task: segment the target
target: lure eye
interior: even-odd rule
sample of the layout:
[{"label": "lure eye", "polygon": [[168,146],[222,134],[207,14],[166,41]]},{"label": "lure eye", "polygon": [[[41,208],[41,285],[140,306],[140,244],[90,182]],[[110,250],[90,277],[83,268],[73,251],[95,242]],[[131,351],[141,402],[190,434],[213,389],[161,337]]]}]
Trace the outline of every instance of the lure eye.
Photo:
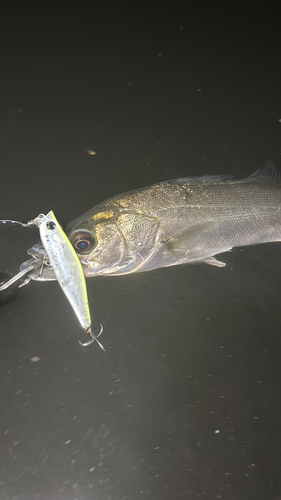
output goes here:
[{"label": "lure eye", "polygon": [[81,254],[85,253],[85,254],[90,252],[94,247],[96,244],[96,240],[94,236],[90,233],[86,231],[81,232],[81,231],[78,232],[73,234],[71,241],[74,248],[77,252]]},{"label": "lure eye", "polygon": [[53,221],[48,221],[46,224],[47,228],[50,230],[54,230],[56,227],[56,223]]}]

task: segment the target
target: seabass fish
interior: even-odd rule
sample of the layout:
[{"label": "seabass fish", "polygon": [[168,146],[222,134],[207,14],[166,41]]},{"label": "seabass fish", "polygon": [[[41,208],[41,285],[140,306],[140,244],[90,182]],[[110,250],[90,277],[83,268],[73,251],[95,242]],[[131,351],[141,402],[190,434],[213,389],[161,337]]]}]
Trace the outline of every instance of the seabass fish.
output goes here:
[{"label": "seabass fish", "polygon": [[[66,232],[79,257],[86,277],[101,275],[123,275],[136,272],[143,272],[158,268],[194,262],[202,262],[221,267],[226,264],[216,259],[215,255],[228,251],[235,247],[250,245],[281,240],[281,176],[269,160],[263,167],[245,179],[237,180],[225,175],[184,178],[164,182],[115,196],[89,210],[69,224],[66,228]],[[30,277],[36,280],[45,280],[56,279],[51,268],[45,268],[40,276],[37,270]]]},{"label": "seabass fish", "polygon": [[68,225],[66,232],[81,260],[86,276],[105,275],[120,275],[197,261],[224,267],[214,256],[238,246],[250,245],[281,240],[281,176],[271,163],[267,162],[265,166],[244,180],[234,180],[228,176],[210,176],[186,178],[164,182],[116,196],[94,207]]}]

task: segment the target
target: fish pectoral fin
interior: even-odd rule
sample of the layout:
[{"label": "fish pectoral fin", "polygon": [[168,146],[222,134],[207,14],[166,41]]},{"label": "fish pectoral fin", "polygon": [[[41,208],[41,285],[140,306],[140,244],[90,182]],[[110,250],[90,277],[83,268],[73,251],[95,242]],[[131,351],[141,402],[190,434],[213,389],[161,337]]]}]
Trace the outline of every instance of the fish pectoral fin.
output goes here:
[{"label": "fish pectoral fin", "polygon": [[207,264],[218,267],[225,267],[226,265],[227,264],[221,261],[219,261],[214,257],[209,257],[209,258],[199,261]]},{"label": "fish pectoral fin", "polygon": [[214,221],[205,222],[196,224],[177,234],[173,237],[161,243],[164,247],[163,252],[173,257],[178,264],[192,262],[203,262],[207,264],[219,267],[225,267],[225,263],[218,260],[213,256],[231,250],[231,247],[219,246],[218,222]]},{"label": "fish pectoral fin", "polygon": [[209,244],[209,240],[213,238],[214,240],[215,233],[218,225],[216,221],[209,221],[207,222],[199,223],[191,226],[188,228],[178,233],[174,236],[161,243],[166,246],[167,252],[177,255],[186,255],[190,253],[195,253],[199,255],[201,253],[205,254],[207,253],[206,249]]}]

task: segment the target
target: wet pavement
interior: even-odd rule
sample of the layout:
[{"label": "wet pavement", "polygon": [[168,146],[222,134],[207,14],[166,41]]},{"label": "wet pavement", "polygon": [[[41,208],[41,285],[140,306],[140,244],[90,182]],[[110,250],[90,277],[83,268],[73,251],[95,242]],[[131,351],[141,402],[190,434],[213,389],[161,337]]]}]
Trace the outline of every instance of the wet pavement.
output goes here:
[{"label": "wet pavement", "polygon": [[[138,499],[209,500],[281,500],[281,376],[280,243],[233,250],[219,258],[228,264],[223,270],[202,264],[163,269],[128,277],[99,277],[88,280],[89,301],[94,321],[105,326],[101,339],[107,350],[103,352],[95,343],[84,349],[77,341],[85,339],[70,307],[56,282],[32,283],[22,289],[16,299],[0,307],[0,496],[1,500],[134,500]],[[262,8],[250,3],[240,12],[221,2],[198,2],[190,8],[174,5],[171,11],[161,4],[100,8],[69,10],[69,6],[55,10],[47,3],[39,2],[30,11],[25,4],[10,9],[1,20],[2,44],[0,48],[1,87],[0,148],[1,174],[1,217],[25,221],[52,209],[63,225],[110,196],[167,179],[206,174],[232,174],[243,178],[258,169],[269,157],[281,171],[281,97],[280,44],[278,13],[269,3]],[[0,227],[0,273],[15,273],[26,256],[26,250],[38,240],[38,229],[7,225]]]}]

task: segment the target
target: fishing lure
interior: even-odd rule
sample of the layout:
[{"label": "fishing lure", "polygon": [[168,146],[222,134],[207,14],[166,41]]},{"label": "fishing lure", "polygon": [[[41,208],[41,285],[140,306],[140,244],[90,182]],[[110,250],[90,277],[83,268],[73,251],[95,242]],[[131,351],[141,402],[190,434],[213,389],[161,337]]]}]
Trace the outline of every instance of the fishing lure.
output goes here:
[{"label": "fishing lure", "polygon": [[17,221],[7,220],[0,221],[4,223],[9,222],[20,224],[24,227],[36,225],[39,229],[41,241],[46,253],[42,259],[36,259],[31,260],[29,265],[14,277],[10,280],[0,287],[0,291],[8,287],[18,279],[37,267],[47,265],[52,267],[58,282],[72,307],[84,331],[90,335],[91,339],[85,343],[79,342],[82,346],[88,346],[95,340],[103,350],[105,350],[97,337],[101,334],[103,329],[102,325],[99,333],[97,336],[92,332],[91,325],[91,319],[88,301],[86,283],[83,269],[79,259],[73,247],[65,233],[58,222],[53,211],[50,211],[47,215],[41,214],[37,217],[24,224]]}]

